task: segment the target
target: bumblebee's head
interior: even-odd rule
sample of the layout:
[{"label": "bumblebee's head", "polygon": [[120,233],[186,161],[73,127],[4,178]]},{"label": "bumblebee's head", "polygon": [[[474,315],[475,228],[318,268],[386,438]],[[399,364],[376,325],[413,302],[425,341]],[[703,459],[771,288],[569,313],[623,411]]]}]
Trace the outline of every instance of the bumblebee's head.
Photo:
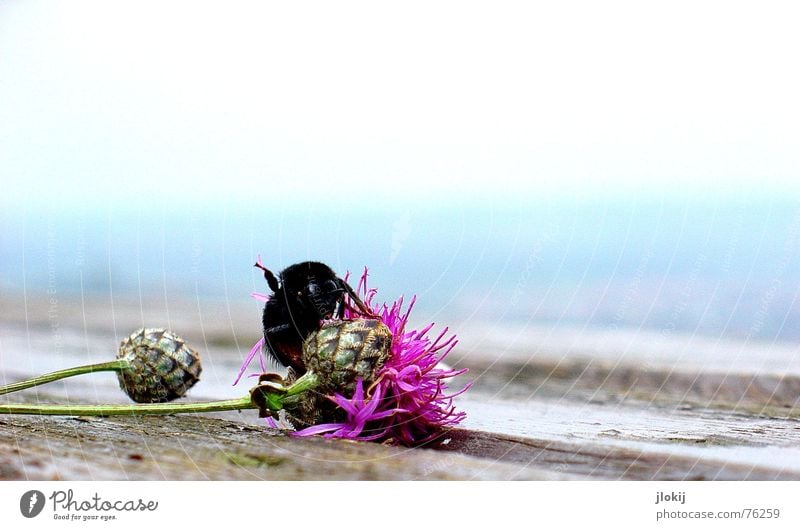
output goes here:
[{"label": "bumblebee's head", "polygon": [[281,273],[282,286],[288,298],[296,297],[298,307],[310,317],[312,316],[318,320],[332,318],[345,293],[344,282],[327,266],[318,262],[303,262],[289,267]]},{"label": "bumblebee's head", "polygon": [[331,318],[336,310],[337,306],[342,300],[344,294],[344,290],[340,285],[338,278],[328,279],[321,282],[311,280],[306,287],[305,292],[306,297],[314,308],[317,314],[320,319],[327,319]]}]

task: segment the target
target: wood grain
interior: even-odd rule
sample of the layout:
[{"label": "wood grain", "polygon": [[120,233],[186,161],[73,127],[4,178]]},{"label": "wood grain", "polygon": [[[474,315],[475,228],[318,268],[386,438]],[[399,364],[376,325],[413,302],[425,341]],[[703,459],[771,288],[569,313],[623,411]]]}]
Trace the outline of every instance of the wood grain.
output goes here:
[{"label": "wood grain", "polygon": [[[611,338],[576,340],[497,327],[493,335],[479,327],[466,334],[448,362],[471,370],[456,386],[472,381],[474,387],[456,401],[469,415],[461,428],[446,432],[425,447],[411,449],[368,443],[294,438],[268,430],[253,412],[138,418],[101,418],[0,416],[0,479],[215,480],[296,479],[467,480],[627,479],[640,480],[800,480],[800,377],[792,347],[725,344],[729,357],[719,344],[690,337],[682,344],[677,336],[655,346],[634,336],[626,343],[618,333]],[[139,313],[129,305],[115,309],[111,327],[103,304],[90,301],[78,319],[63,303],[55,326],[45,303],[30,303],[24,320],[18,315],[0,320],[0,384],[56,369],[112,359],[121,338],[140,325],[166,325],[156,312]],[[218,322],[210,328],[193,326],[190,312],[182,314],[173,330],[191,339],[203,358],[203,377],[187,399],[226,399],[242,396],[248,387],[230,385],[254,336],[234,334],[225,341],[225,324]],[[93,374],[2,397],[3,402],[126,402],[113,374]],[[250,329],[245,309],[230,312],[230,330]],[[525,338],[503,342],[503,337]]]}]

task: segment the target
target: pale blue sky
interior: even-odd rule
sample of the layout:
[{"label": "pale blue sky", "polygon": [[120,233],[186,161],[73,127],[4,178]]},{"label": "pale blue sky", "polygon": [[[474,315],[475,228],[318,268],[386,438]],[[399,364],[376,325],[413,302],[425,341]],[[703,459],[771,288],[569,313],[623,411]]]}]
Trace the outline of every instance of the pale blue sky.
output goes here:
[{"label": "pale blue sky", "polygon": [[45,203],[127,206],[131,196],[168,195],[212,204],[224,197],[239,202],[287,197],[301,209],[304,200],[336,196],[375,198],[413,197],[423,200],[507,202],[601,194],[608,197],[694,193],[714,195],[745,192],[800,196],[800,75],[795,62],[800,43],[792,3],[680,2],[645,7],[642,2],[406,2],[399,4],[364,2],[275,3],[271,2],[49,2],[11,1],[0,4],[0,167],[4,208]]},{"label": "pale blue sky", "polygon": [[[240,301],[263,281],[250,265],[259,252],[276,269],[304,259],[321,259],[341,272],[369,265],[388,296],[419,292],[421,311],[467,319],[513,318],[534,321],[676,327],[691,332],[746,336],[757,322],[759,338],[800,338],[800,267],[800,70],[796,66],[800,40],[794,3],[680,2],[347,2],[41,2],[16,0],[0,4],[0,291],[42,293],[54,284],[61,293],[228,296]],[[777,283],[782,288],[770,296],[767,319],[763,319],[764,293]]]}]

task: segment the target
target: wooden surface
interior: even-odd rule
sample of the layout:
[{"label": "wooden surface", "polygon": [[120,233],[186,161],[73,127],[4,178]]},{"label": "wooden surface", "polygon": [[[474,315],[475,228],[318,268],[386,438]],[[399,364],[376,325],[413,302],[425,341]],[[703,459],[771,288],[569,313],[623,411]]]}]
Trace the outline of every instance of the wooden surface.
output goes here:
[{"label": "wooden surface", "polygon": [[[472,369],[456,386],[474,379],[474,387],[456,402],[469,415],[461,428],[446,432],[427,447],[413,449],[317,438],[297,439],[267,430],[253,411],[206,415],[106,419],[102,418],[0,416],[0,479],[380,479],[384,480],[499,479],[676,479],[731,480],[800,479],[800,374],[794,346],[726,343],[701,339],[625,333],[577,332],[507,328],[491,325],[463,330],[460,345],[448,361]],[[122,336],[141,325],[169,325],[202,352],[204,369],[201,381],[188,398],[198,400],[238,397],[247,390],[230,384],[249,345],[254,341],[249,308],[173,307],[168,314],[129,304],[113,307],[113,321],[103,301],[61,303],[55,320],[46,301],[27,301],[25,312],[7,298],[0,303],[4,317],[0,324],[0,384],[69,366],[110,360]],[[126,402],[113,374],[103,372],[1,397],[1,402]],[[224,318],[208,317],[220,311]]]}]

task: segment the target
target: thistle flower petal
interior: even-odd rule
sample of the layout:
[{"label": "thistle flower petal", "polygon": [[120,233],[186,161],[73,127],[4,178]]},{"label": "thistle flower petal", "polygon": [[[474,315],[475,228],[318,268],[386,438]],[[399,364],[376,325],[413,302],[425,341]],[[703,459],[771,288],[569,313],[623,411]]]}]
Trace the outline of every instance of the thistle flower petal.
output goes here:
[{"label": "thistle flower petal", "polygon": [[[261,352],[264,345],[264,339],[262,338],[258,341],[257,341],[251,349],[241,367],[233,384],[234,385],[238,384],[244,373],[249,365],[257,354]],[[263,355],[258,357],[261,363],[262,371],[266,371],[266,367],[264,364]]]}]

